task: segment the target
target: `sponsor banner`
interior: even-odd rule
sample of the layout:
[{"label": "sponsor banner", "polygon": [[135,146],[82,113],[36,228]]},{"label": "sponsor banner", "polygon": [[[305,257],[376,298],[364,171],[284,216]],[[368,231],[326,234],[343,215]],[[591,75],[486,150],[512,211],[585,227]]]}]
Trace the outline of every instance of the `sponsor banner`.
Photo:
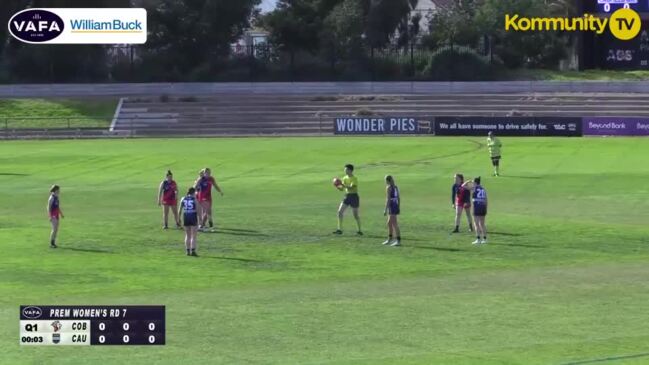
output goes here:
[{"label": "sponsor banner", "polygon": [[491,131],[500,136],[562,136],[569,137],[582,135],[581,118],[551,117],[436,117],[434,130],[436,135],[447,136],[484,136]]},{"label": "sponsor banner", "polygon": [[38,44],[145,44],[147,39],[147,11],[142,8],[33,8],[20,11],[13,15],[8,24],[8,29],[13,37],[25,43]]},{"label": "sponsor banner", "polygon": [[334,134],[347,135],[374,135],[397,134],[427,134],[432,133],[432,122],[410,117],[341,117],[334,120]]},{"label": "sponsor banner", "polygon": [[599,117],[595,118],[583,118],[583,135],[599,135],[622,136],[649,136],[649,118],[628,118]]}]

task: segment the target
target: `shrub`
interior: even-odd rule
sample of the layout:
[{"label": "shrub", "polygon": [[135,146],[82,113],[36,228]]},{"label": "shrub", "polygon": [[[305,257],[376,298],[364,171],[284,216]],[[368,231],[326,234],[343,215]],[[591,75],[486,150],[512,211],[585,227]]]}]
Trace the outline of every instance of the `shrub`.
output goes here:
[{"label": "shrub", "polygon": [[431,56],[429,63],[424,72],[430,79],[440,81],[463,81],[486,80],[493,78],[493,74],[491,66],[487,58],[480,55],[470,48],[457,46],[455,47],[443,47],[434,52]]}]

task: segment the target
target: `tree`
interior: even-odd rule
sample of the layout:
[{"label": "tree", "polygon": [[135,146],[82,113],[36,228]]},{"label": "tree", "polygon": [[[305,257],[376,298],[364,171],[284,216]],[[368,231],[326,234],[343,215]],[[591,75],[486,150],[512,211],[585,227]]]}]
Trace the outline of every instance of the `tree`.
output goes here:
[{"label": "tree", "polygon": [[561,59],[565,56],[567,41],[567,37],[559,32],[546,31],[540,32],[514,32],[505,30],[502,21],[505,14],[519,14],[523,16],[552,16],[553,9],[561,9],[565,12],[567,8],[547,6],[550,4],[543,1],[533,0],[484,0],[483,4],[478,7],[475,18],[475,22],[482,34],[488,35],[492,41],[492,47],[494,54],[502,60],[506,66],[512,68],[524,66],[539,67],[556,67]]},{"label": "tree", "polygon": [[411,12],[417,4],[417,1],[407,0],[370,0],[369,9],[367,16],[366,34],[369,42],[372,47],[380,47],[384,46],[390,42],[394,36],[397,29],[405,20],[406,22]]},{"label": "tree", "polygon": [[320,42],[320,36],[323,26],[323,21],[328,13],[322,13],[329,8],[333,8],[339,1],[334,2],[330,1],[298,0],[280,0],[275,10],[262,17],[259,24],[270,32],[270,42],[283,49],[293,52],[297,50],[306,50],[314,53],[319,48]]},{"label": "tree", "polygon": [[[4,66],[12,80],[19,81],[42,82],[60,82],[104,80],[107,75],[107,58],[105,46],[97,45],[38,45],[26,44],[8,37],[6,33],[6,27],[0,27],[2,31],[1,36],[8,40],[0,45],[0,52],[2,52]],[[27,0],[23,1],[13,0],[2,0],[2,7],[0,7],[0,16],[6,19],[4,25],[14,13],[22,9],[39,7],[60,8],[79,7],[78,1],[70,0]],[[89,0],[84,2],[83,6],[90,8],[117,7],[130,7],[130,0]]]},{"label": "tree", "polygon": [[149,20],[149,35],[143,57],[145,65],[142,71],[152,73],[152,77],[164,76],[171,80],[184,78],[193,70],[206,64],[212,64],[229,54],[231,45],[243,32],[250,24],[251,14],[261,0],[196,0],[188,1],[166,0],[141,0],[148,10]]}]

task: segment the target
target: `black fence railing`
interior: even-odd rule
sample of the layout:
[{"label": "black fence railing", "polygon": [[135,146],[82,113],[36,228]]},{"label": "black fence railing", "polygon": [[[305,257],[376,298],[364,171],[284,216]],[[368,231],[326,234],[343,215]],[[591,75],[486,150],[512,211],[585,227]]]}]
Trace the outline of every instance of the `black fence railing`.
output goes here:
[{"label": "black fence railing", "polygon": [[[145,56],[145,50],[139,46],[121,46],[110,49],[111,81],[121,82],[142,81],[212,81],[243,82],[300,81],[423,81],[432,80],[428,67],[435,50],[416,44],[406,45],[402,47],[393,46],[378,48],[363,46],[351,49],[339,49],[333,48],[315,53],[304,51],[295,51],[264,43],[256,45],[232,45],[229,55],[215,59],[188,72],[179,73],[169,70],[163,75],[149,74],[154,68],[156,60]],[[485,49],[482,47],[474,51],[489,62]]]}]

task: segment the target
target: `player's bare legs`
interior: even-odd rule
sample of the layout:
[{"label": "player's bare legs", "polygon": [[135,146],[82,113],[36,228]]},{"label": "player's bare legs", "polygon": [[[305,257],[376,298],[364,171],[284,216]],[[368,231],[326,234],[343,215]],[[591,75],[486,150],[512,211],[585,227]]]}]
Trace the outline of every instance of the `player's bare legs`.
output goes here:
[{"label": "player's bare legs", "polygon": [[401,245],[400,242],[401,238],[400,229],[398,222],[398,219],[396,215],[390,215],[390,218],[392,226],[392,230],[396,238],[396,241],[392,242],[391,246],[395,247]]},{"label": "player's bare legs", "polygon": [[197,256],[196,250],[197,246],[197,233],[198,231],[196,226],[190,228],[190,233],[191,237],[190,242],[191,255],[193,256]]},{"label": "player's bare legs", "polygon": [[[163,228],[166,229],[168,228],[168,221],[169,211],[171,207],[170,206],[165,204],[164,206],[163,204]],[[174,211],[174,215],[176,214]]]},{"label": "player's bare legs", "polygon": [[[177,228],[181,229],[181,224],[178,213],[178,205],[177,202],[175,206],[171,207],[174,218]],[[165,222],[167,221],[165,218]]]},{"label": "player's bare legs", "polygon": [[[469,230],[472,232],[474,231],[474,227],[473,216],[471,212],[471,208],[466,208],[465,210],[467,218],[467,221],[469,226]],[[456,224],[460,224],[458,220]]]},{"label": "player's bare legs", "polygon": [[337,215],[338,222],[337,225],[337,230],[333,233],[336,234],[342,234],[343,220],[345,212],[348,206],[343,203],[341,203],[338,210]]},{"label": "player's bare legs", "polygon": [[356,221],[358,230],[357,233],[360,235],[362,235],[361,223],[359,211],[359,208],[352,208],[354,217]]},{"label": "player's bare legs", "polygon": [[461,222],[461,218],[463,210],[464,210],[462,205],[456,205],[455,210],[456,208],[455,221],[455,227],[459,227]]},{"label": "player's bare legs", "polygon": [[214,227],[213,226],[212,209],[212,201],[207,201],[206,204],[206,213],[205,215],[206,221],[204,224],[205,226],[205,223],[208,223],[210,228]]},{"label": "player's bare legs", "polygon": [[384,243],[383,241],[383,245],[387,245],[392,243],[392,240],[394,236],[394,227],[391,215],[388,215],[388,220],[387,218],[386,224],[388,228],[388,234],[389,232],[388,238]]},{"label": "player's bare legs", "polygon": [[191,251],[192,230],[195,227],[186,226],[185,229],[185,245],[187,253],[187,255],[190,255]]},{"label": "player's bare legs", "polygon": [[51,231],[50,238],[51,248],[57,248],[56,244],[55,244],[58,232],[59,224],[59,219],[55,218],[50,218],[52,230]]}]

